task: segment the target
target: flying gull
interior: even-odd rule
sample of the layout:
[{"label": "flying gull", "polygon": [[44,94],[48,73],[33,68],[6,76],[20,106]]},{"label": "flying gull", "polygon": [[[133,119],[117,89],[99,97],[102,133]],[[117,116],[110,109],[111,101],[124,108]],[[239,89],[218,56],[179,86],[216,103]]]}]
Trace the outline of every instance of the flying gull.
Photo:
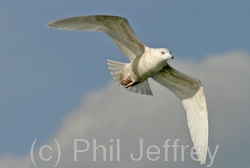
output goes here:
[{"label": "flying gull", "polygon": [[81,16],[64,19],[48,23],[46,27],[70,30],[83,31],[98,31],[106,33],[120,50],[129,58],[130,63],[124,63],[108,60],[108,65],[113,77],[121,86],[130,91],[147,95],[153,95],[148,82],[148,78],[150,77],[173,92],[181,101],[187,113],[187,117],[188,125],[193,143],[197,153],[198,158],[201,164],[205,164],[208,144],[208,117],[205,96],[202,84],[198,79],[185,74],[171,67],[167,62],[168,59],[173,59],[174,57],[168,49],[164,48],[152,48],[148,47],[136,36],[127,19],[119,16],[101,15],[92,15],[88,16]]}]

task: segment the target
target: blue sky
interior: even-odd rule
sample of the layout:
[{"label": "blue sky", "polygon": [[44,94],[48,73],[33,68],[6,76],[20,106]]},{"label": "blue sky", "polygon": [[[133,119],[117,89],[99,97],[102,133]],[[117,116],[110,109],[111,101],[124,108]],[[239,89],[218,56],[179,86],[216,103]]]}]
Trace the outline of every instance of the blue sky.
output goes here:
[{"label": "blue sky", "polygon": [[89,1],[81,0],[47,0],[41,1],[29,0],[15,1],[2,1],[0,7],[0,77],[1,81],[0,100],[0,158],[10,154],[17,157],[21,157],[27,154],[34,139],[38,139],[38,144],[44,144],[57,134],[64,120],[81,105],[83,100],[91,93],[100,91],[112,82],[112,78],[107,67],[107,59],[119,61],[128,61],[107,36],[97,32],[85,33],[45,28],[45,24],[51,21],[79,15],[102,14],[120,15],[127,18],[135,32],[144,43],[151,47],[165,47],[171,50],[176,59],[196,62],[200,63],[213,55],[236,51],[242,51],[250,54],[249,34],[250,35],[249,9],[250,1],[239,1],[183,1],[179,0],[173,1],[115,1],[111,0],[103,1],[93,0]]}]

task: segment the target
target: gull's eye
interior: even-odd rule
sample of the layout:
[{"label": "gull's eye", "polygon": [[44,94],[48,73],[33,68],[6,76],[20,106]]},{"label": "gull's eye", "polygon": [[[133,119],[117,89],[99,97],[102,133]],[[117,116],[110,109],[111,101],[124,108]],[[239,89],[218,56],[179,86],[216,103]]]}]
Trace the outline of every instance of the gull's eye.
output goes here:
[{"label": "gull's eye", "polygon": [[165,54],[165,52],[163,51],[160,53]]}]

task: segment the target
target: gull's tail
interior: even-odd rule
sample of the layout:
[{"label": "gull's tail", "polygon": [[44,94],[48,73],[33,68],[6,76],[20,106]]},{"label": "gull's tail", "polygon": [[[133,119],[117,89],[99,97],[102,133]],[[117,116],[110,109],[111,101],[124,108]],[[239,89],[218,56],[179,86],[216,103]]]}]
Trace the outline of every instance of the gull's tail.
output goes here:
[{"label": "gull's tail", "polygon": [[[110,60],[108,60],[108,65],[111,72],[111,74],[116,82],[123,87],[120,80],[120,74],[122,71],[124,67],[128,65],[128,63],[123,63]],[[147,95],[153,95],[151,90],[147,78],[146,80],[142,82],[127,88],[124,87],[126,89],[133,92],[138,93],[144,94]]]}]

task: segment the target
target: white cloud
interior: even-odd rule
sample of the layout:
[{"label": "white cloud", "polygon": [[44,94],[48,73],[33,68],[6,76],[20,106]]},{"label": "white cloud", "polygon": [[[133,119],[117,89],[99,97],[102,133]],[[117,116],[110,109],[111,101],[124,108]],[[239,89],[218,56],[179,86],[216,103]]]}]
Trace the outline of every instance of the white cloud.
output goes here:
[{"label": "white cloud", "polygon": [[15,157],[10,155],[8,155],[0,157],[0,167],[7,168],[12,168],[16,167],[23,168],[27,168],[32,167],[32,166],[28,157],[28,156],[19,157]]},{"label": "white cloud", "polygon": [[[154,96],[144,96],[128,92],[118,86],[113,81],[102,89],[91,93],[84,98],[80,107],[64,119],[61,126],[55,136],[48,143],[53,148],[52,152],[48,149],[44,149],[43,157],[47,158],[52,154],[52,160],[46,162],[39,159],[39,149],[34,151],[34,157],[37,167],[49,167],[56,165],[57,149],[54,139],[56,139],[60,145],[62,156],[57,167],[119,167],[123,168],[136,167],[151,167],[182,166],[191,167],[200,166],[199,162],[193,161],[189,155],[192,145],[186,121],[186,115],[181,103],[176,96],[166,89],[153,81],[150,82]],[[181,60],[175,59],[169,63],[175,68],[188,74],[199,78],[202,82],[206,92],[209,114],[209,121],[210,131],[209,146],[213,153],[215,149],[216,145],[220,145],[216,156],[212,166],[221,167],[245,167],[249,161],[250,146],[249,144],[250,136],[246,134],[247,130],[250,126],[249,120],[249,104],[250,96],[249,92],[250,80],[249,76],[250,68],[250,55],[240,51],[227,53],[209,56],[206,60],[197,63],[189,60]],[[26,163],[26,167],[33,167],[28,154],[22,158],[17,158],[8,156],[0,158],[0,167],[10,168],[15,167],[20,163]],[[168,152],[168,161],[164,161],[165,155],[163,145],[167,139],[170,139],[169,144],[173,145],[175,140],[179,139],[178,145],[190,145],[185,149],[184,162],[181,162],[181,151],[179,147],[177,157],[178,161],[174,161],[174,151],[171,147]],[[78,154],[77,161],[74,162],[74,139],[83,139],[88,140],[90,144],[90,148],[87,152]],[[145,153],[148,146],[155,145],[160,149],[159,160],[154,162],[147,159]],[[101,149],[97,149],[97,161],[93,162],[93,140],[96,139],[97,145],[102,145],[106,147],[107,151],[107,161],[103,163],[102,158]],[[111,145],[114,149],[114,160],[116,160],[116,145],[117,139],[120,139],[120,161],[114,161],[110,162],[109,151]],[[129,157],[132,152],[135,157],[139,157],[139,139],[144,139],[144,158],[140,161],[134,161]],[[78,148],[82,149],[86,148],[86,144],[80,142]],[[208,156],[206,165],[210,165],[210,160]],[[159,155],[151,155],[153,159]],[[110,142],[111,138],[115,142]],[[157,149],[151,149],[153,152]]]}]

